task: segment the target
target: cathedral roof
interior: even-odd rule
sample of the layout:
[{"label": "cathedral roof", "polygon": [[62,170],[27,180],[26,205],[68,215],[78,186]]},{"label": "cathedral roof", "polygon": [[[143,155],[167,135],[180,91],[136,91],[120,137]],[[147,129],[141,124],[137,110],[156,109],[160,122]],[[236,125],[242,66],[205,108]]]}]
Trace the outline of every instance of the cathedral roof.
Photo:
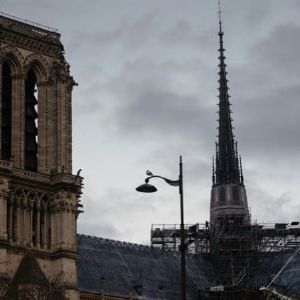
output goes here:
[{"label": "cathedral roof", "polygon": [[[155,299],[159,298],[164,299],[171,299],[175,300],[180,298],[180,254],[176,252],[169,252],[147,246],[128,243],[84,235],[77,235],[77,246],[80,259],[78,265],[78,279],[79,287],[82,292],[95,293],[100,293],[109,294],[117,296],[128,296],[130,293],[137,298]],[[198,299],[199,291],[207,288],[213,284],[213,268],[207,257],[196,255],[187,255],[187,288],[190,299]]]},{"label": "cathedral roof", "polygon": [[[78,282],[80,291],[88,293],[102,293],[122,297],[126,297],[131,293],[135,298],[140,299],[180,299],[180,254],[176,252],[166,251],[147,246],[84,235],[77,235],[77,243],[79,256],[78,269]],[[268,286],[272,282],[271,286],[287,295],[300,295],[300,252],[293,256],[293,252],[273,252],[259,254],[255,261],[250,277],[246,276],[240,283],[240,289],[248,288],[257,289]],[[187,255],[187,274],[188,294],[191,299],[198,299],[199,291],[207,290],[214,285],[215,272],[208,256],[204,254],[200,255]]]},{"label": "cathedral roof", "polygon": [[300,295],[300,254],[298,250],[282,252],[274,252],[267,255],[261,255],[258,259],[256,265],[255,272],[254,285],[258,287],[265,286],[269,286],[274,288],[278,290],[284,294],[288,296]]}]

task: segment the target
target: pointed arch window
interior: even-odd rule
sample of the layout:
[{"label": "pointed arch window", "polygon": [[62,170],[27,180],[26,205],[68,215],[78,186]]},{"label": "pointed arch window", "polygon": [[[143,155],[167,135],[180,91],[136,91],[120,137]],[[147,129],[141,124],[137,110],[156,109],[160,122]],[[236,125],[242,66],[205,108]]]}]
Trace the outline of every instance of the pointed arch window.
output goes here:
[{"label": "pointed arch window", "polygon": [[35,75],[32,70],[28,72],[25,82],[25,169],[30,171],[37,172],[38,150],[38,99],[37,80]]},{"label": "pointed arch window", "polygon": [[12,82],[11,71],[9,65],[5,62],[2,67],[2,87],[1,120],[1,159],[6,160],[10,160],[11,156],[11,139],[12,117]]}]

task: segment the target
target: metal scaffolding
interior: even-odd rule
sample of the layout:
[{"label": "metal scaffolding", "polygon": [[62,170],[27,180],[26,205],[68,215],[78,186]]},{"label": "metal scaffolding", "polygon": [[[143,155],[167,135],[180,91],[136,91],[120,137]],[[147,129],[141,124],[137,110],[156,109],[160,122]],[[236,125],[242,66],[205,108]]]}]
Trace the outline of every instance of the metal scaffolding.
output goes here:
[{"label": "metal scaffolding", "polygon": [[[218,226],[215,227],[208,223],[201,224],[185,225],[185,241],[188,253],[197,254],[209,254],[216,270],[214,286],[208,291],[203,292],[209,295],[209,299],[224,299],[240,299],[241,295],[248,295],[255,298],[242,298],[245,299],[260,299],[260,289],[262,282],[268,282],[274,278],[272,274],[277,274],[284,264],[300,247],[300,228],[296,227],[292,227],[287,224],[277,223],[271,224],[245,223],[241,222],[242,216],[236,215],[230,216],[226,215],[223,220],[219,219]],[[177,251],[180,244],[180,230],[179,225],[161,224],[160,225],[154,224],[151,229],[151,245],[165,250]],[[273,263],[266,263],[260,266],[257,262],[265,257]],[[278,255],[283,257],[277,259]],[[275,264],[274,259],[277,260]]]},{"label": "metal scaffolding", "polygon": [[[178,251],[180,243],[180,224],[153,224],[151,228],[151,246],[165,250]],[[198,224],[185,224],[185,244],[187,245],[187,249],[188,253],[194,254],[203,253],[210,253],[209,240],[209,228],[208,223],[202,224],[196,223]]]},{"label": "metal scaffolding", "polygon": [[[219,231],[218,235],[219,239],[219,243],[211,241],[212,228],[208,222],[207,223],[187,224],[185,226],[185,243],[188,249],[188,252],[194,254],[211,253],[212,247],[216,250],[216,248],[225,246],[233,250],[235,249],[239,251],[244,248],[243,243],[249,244],[250,239],[252,247],[260,253],[276,252],[295,249],[300,246],[300,228],[289,228],[287,224],[277,223],[268,224],[260,223],[253,223],[250,225],[243,225],[231,226],[229,232],[224,236],[224,228]],[[153,224],[151,228],[151,246],[165,250],[177,251],[180,244],[180,228],[179,224]]]}]

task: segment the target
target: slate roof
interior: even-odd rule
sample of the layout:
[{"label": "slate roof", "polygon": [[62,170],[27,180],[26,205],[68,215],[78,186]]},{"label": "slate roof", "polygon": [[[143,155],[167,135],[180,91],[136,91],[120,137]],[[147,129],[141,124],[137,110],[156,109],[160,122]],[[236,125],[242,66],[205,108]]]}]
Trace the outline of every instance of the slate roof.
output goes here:
[{"label": "slate roof", "polygon": [[[104,293],[116,296],[128,296],[130,292],[136,299],[166,299],[175,300],[180,299],[180,257],[179,253],[173,252],[168,252],[146,246],[83,235],[77,235],[77,246],[80,259],[78,265],[78,278],[79,288],[82,292],[99,293],[103,290]],[[198,299],[199,290],[212,286],[214,277],[212,265],[207,257],[198,255],[189,255],[187,258],[187,283],[188,299]],[[142,285],[143,290],[139,296],[138,287]]]},{"label": "slate roof", "polygon": [[[156,299],[175,300],[180,299],[180,254],[175,252],[169,252],[147,246],[128,243],[84,235],[77,235],[77,245],[80,259],[78,265],[78,280],[80,291],[90,293],[103,293],[111,295],[125,297],[131,292],[136,299]],[[293,255],[294,252],[261,253],[252,264],[253,269],[249,273],[240,284],[239,288],[258,289],[263,286],[267,286]],[[208,289],[214,285],[215,274],[211,261],[207,255],[187,255],[187,281],[188,299],[199,299],[199,291]],[[290,261],[271,286],[286,295],[300,295],[300,251]],[[140,295],[137,288],[142,285],[143,289]]]},{"label": "slate roof", "polygon": [[[291,299],[299,299],[300,293],[300,252],[295,256],[295,248],[294,250],[278,252],[260,252],[257,257],[254,257],[251,266],[246,275],[237,288],[241,290],[258,290],[263,287],[269,287],[270,289],[274,289],[278,291],[282,294],[291,297]],[[296,294],[298,298],[294,298]]]},{"label": "slate roof", "polygon": [[[261,257],[258,263],[259,268],[257,274],[261,274],[257,279],[260,286],[269,284],[276,274],[284,267],[283,271],[279,275],[272,285],[273,286],[278,289],[284,294],[290,296],[297,294],[299,297],[300,293],[300,255],[299,251],[294,257],[293,254],[295,252],[285,252],[281,253],[277,253],[263,257]],[[290,257],[292,259],[289,261]],[[288,264],[285,266],[286,262]]]}]

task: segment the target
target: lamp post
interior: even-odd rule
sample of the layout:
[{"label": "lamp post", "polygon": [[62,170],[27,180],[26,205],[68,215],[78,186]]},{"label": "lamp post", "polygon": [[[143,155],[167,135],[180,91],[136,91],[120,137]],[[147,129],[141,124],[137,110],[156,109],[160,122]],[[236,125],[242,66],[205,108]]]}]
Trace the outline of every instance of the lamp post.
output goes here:
[{"label": "lamp post", "polygon": [[182,160],[182,156],[180,156],[179,161],[179,176],[178,180],[171,180],[167,178],[157,175],[151,174],[153,173],[149,171],[145,171],[148,176],[145,180],[145,183],[136,188],[137,192],[150,193],[157,192],[157,188],[153,185],[149,184],[150,179],[154,178],[158,178],[162,179],[167,183],[172,186],[179,186],[180,202],[180,240],[181,240],[180,244],[179,249],[181,253],[181,299],[186,300],[186,262],[185,257],[186,247],[185,243],[184,220],[184,212],[183,189],[183,175]]}]

